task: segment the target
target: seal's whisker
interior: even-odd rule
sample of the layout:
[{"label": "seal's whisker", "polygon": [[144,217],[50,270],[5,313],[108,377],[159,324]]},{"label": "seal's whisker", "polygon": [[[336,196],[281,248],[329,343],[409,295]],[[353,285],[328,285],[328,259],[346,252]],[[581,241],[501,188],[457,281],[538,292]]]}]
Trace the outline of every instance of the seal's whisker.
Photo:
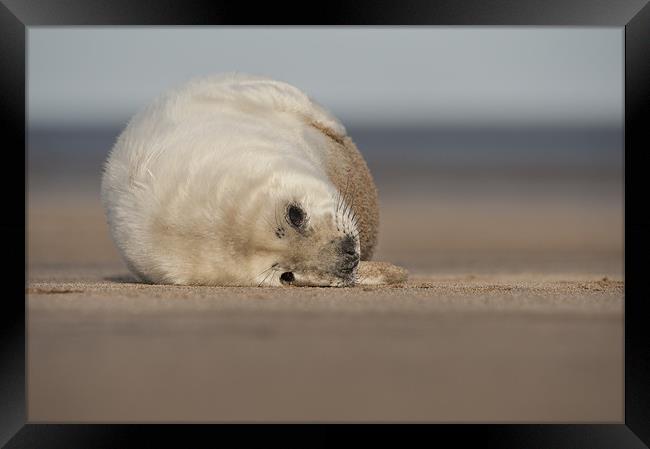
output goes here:
[{"label": "seal's whisker", "polygon": [[357,226],[358,228],[358,216],[355,210],[351,218],[352,223],[356,229]]},{"label": "seal's whisker", "polygon": [[343,203],[345,207],[347,207],[348,201],[348,196],[350,180],[350,170],[348,170],[347,176],[345,189],[343,195]]},{"label": "seal's whisker", "polygon": [[345,213],[346,218],[350,219],[350,215],[353,209],[354,197],[354,193],[356,193],[356,187],[352,194],[350,198],[350,201],[347,202],[346,207],[344,210],[344,215]]},{"label": "seal's whisker", "polygon": [[[271,270],[278,271],[274,268],[277,267],[278,263],[276,262],[260,273],[256,276],[255,275],[255,279],[256,279],[263,275]],[[268,273],[267,275],[258,285],[258,287],[261,286],[268,277]]]},{"label": "seal's whisker", "polygon": [[[262,286],[262,285],[267,278],[268,274],[267,272],[267,276],[266,274],[263,279],[259,282],[257,286],[259,287]],[[256,279],[260,276],[261,276],[261,274],[257,276]]]},{"label": "seal's whisker", "polygon": [[258,285],[258,287],[262,286],[263,283],[267,281],[267,279],[277,272],[280,271],[271,266],[270,268],[271,270]]},{"label": "seal's whisker", "polygon": [[335,217],[336,219],[337,230],[340,231],[340,224],[339,215],[340,209],[342,202],[342,197],[341,193],[338,189],[337,192],[337,201]]},{"label": "seal's whisker", "polygon": [[265,280],[266,283],[266,280],[270,277],[272,278],[275,274],[279,272],[281,270],[278,270],[274,268],[270,274],[269,274]]},{"label": "seal's whisker", "polygon": [[336,213],[338,214],[342,199],[341,191],[337,190],[336,199]]},{"label": "seal's whisker", "polygon": [[274,263],[266,269],[264,270],[255,277],[258,277],[265,273],[269,270],[276,267],[278,264],[279,263]]}]

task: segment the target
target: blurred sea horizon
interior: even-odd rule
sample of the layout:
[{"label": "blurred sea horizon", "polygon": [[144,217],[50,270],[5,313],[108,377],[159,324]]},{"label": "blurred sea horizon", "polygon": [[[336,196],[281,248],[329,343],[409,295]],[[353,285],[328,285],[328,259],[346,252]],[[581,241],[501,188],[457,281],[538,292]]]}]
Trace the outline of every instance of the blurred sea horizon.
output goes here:
[{"label": "blurred sea horizon", "polygon": [[[408,189],[410,182],[432,177],[464,176],[478,180],[531,182],[536,179],[553,179],[557,181],[622,183],[624,160],[622,126],[537,126],[515,127],[475,125],[467,127],[426,125],[398,126],[379,124],[372,126],[355,124],[345,127],[365,158],[378,184],[392,184],[399,179],[401,190]],[[127,124],[123,123],[77,127],[49,125],[28,126],[28,171],[31,186],[35,188],[60,186],[100,177],[102,165],[117,138]]]}]

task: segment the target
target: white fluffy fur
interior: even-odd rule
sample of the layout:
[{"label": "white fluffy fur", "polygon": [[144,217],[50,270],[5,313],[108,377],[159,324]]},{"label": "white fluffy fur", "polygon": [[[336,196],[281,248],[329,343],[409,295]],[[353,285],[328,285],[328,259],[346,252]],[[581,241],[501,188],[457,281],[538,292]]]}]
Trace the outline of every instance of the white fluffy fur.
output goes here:
[{"label": "white fluffy fur", "polygon": [[[102,185],[102,198],[113,238],[131,270],[143,280],[159,283],[228,285],[279,285],[280,271],[293,269],[287,256],[292,241],[276,237],[274,225],[285,218],[280,206],[293,199],[306,205],[311,220],[325,230],[322,238],[332,238],[337,235],[335,211],[338,192],[326,176],[325,157],[328,146],[327,138],[308,123],[316,122],[341,134],[346,131],[335,118],[297,89],[285,83],[241,74],[229,74],[196,80],[163,95],[133,118],[117,141],[106,164]],[[315,251],[312,257],[320,257]]]}]

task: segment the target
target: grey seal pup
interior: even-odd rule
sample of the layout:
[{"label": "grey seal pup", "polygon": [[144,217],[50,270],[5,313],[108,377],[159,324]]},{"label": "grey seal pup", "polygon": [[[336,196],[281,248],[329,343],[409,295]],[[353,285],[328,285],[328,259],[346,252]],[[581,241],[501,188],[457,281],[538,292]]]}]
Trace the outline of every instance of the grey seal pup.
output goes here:
[{"label": "grey seal pup", "polygon": [[153,283],[235,286],[332,286],[377,285],[405,282],[407,271],[391,264],[370,261],[377,242],[379,219],[377,191],[366,162],[341,123],[331,114],[298,89],[286,83],[262,77],[232,73],[193,80],[162,95],[133,117],[117,140],[105,164],[101,192],[112,237],[129,268],[140,280]]}]

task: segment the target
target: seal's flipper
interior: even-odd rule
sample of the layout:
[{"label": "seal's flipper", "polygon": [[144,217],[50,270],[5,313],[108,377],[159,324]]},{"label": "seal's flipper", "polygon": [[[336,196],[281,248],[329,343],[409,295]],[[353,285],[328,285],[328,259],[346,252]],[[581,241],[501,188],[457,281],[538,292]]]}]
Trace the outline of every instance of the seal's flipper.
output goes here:
[{"label": "seal's flipper", "polygon": [[357,285],[375,285],[398,284],[405,283],[408,277],[408,273],[406,269],[386,262],[361,261],[357,269]]}]

